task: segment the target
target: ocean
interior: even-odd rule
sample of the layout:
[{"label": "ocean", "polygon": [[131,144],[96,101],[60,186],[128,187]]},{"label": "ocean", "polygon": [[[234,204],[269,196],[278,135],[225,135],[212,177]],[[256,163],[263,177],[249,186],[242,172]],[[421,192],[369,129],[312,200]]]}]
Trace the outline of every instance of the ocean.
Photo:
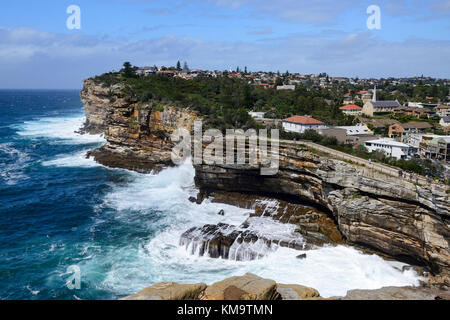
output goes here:
[{"label": "ocean", "polygon": [[[296,259],[301,252],[283,247],[268,253],[262,259],[251,261],[236,261],[200,257],[179,244],[180,235],[191,227],[222,222],[237,225],[247,219],[250,210],[205,201],[201,206],[188,201],[189,196],[195,196],[194,169],[189,161],[178,167],[166,169],[157,174],[143,174],[121,169],[110,169],[85,158],[85,152],[102,145],[105,141],[101,135],[80,135],[74,132],[84,123],[84,114],[78,91],[60,91],[0,90],[0,299],[119,299],[160,281],[173,281],[183,283],[212,283],[234,275],[242,275],[249,272],[284,283],[300,284],[316,288],[325,297],[344,295],[350,289],[374,289],[386,286],[418,285],[420,278],[413,270],[402,271],[403,263],[383,260],[380,256],[365,254],[349,246],[329,246],[307,251],[307,259]],[[291,226],[267,220],[258,225],[261,233],[291,232]],[[72,275],[72,265],[80,269],[80,288],[73,288],[65,284]],[[222,209],[226,211],[225,217],[216,214]]]}]

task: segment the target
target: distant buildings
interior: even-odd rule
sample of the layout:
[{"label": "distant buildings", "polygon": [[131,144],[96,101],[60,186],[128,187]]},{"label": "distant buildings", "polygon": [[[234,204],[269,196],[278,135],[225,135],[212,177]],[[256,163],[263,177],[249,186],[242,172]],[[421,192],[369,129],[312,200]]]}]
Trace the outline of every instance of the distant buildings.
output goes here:
[{"label": "distant buildings", "polygon": [[368,116],[372,116],[376,113],[382,113],[395,112],[393,111],[401,105],[396,101],[370,101],[366,103],[365,103],[362,110],[362,113]]},{"label": "distant buildings", "polygon": [[358,125],[356,126],[339,126],[335,128],[337,128],[346,130],[347,135],[351,136],[354,135],[370,135],[374,133],[365,125]]},{"label": "distant buildings", "polygon": [[296,115],[282,120],[282,126],[285,131],[299,133],[304,133],[306,130],[311,129],[315,130],[322,129],[326,129],[325,123],[324,123],[309,116],[300,116]]},{"label": "distant buildings", "polygon": [[396,115],[410,115],[417,118],[423,118],[421,117],[431,118],[435,113],[434,111],[427,108],[401,106],[399,107],[394,109],[393,112]]},{"label": "distant buildings", "polygon": [[371,152],[380,151],[384,152],[387,156],[396,158],[397,159],[407,159],[410,153],[410,146],[406,144],[392,140],[386,139],[378,139],[376,140],[370,140],[365,142],[364,144],[368,151]]},{"label": "distant buildings", "polygon": [[450,106],[441,105],[436,107],[436,112],[438,116],[442,118],[445,117],[450,116]]},{"label": "distant buildings", "polygon": [[426,122],[412,122],[408,123],[397,123],[390,126],[389,127],[388,135],[390,138],[401,137],[406,134],[415,133],[421,133],[433,128],[433,127],[430,123]]},{"label": "distant buildings", "polygon": [[373,134],[366,126],[362,125],[356,126],[332,127],[318,130],[319,133],[325,136],[332,137],[336,138],[339,143],[350,144],[359,144],[365,141],[373,140],[379,137],[373,135]]},{"label": "distant buildings", "polygon": [[445,127],[450,127],[450,116],[446,116],[442,117],[439,123],[442,127],[447,128]]},{"label": "distant buildings", "polygon": [[178,72],[175,70],[160,70],[155,73],[158,75],[170,77],[173,77]]},{"label": "distant buildings", "polygon": [[395,108],[396,109],[401,105],[396,101],[377,101],[376,94],[376,86],[374,89],[373,96],[372,100],[365,103],[362,110],[362,113],[368,116],[373,116],[375,112],[376,113],[382,113],[393,112]]},{"label": "distant buildings", "polygon": [[156,67],[141,67],[136,70],[136,74],[144,76],[147,76],[155,74],[158,70]]},{"label": "distant buildings", "polygon": [[295,90],[295,85],[283,85],[281,86],[277,86],[277,90]]},{"label": "distant buildings", "polygon": [[448,161],[450,160],[450,136],[424,135],[420,144],[420,154],[424,157],[431,159],[434,159]]},{"label": "distant buildings", "polygon": [[353,116],[360,115],[361,115],[362,111],[363,108],[353,104],[349,104],[341,107],[340,106],[340,110],[345,114]]},{"label": "distant buildings", "polygon": [[265,112],[256,112],[250,111],[252,112],[248,112],[248,113],[252,118],[257,119],[263,119],[265,115]]}]

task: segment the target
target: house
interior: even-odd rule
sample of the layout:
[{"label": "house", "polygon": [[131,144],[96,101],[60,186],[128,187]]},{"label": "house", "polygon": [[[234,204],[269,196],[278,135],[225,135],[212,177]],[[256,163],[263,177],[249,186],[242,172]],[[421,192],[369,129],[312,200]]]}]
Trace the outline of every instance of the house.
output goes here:
[{"label": "house", "polygon": [[257,119],[263,119],[265,115],[265,112],[258,112],[250,111],[252,112],[248,112],[248,113],[252,118]]},{"label": "house", "polygon": [[442,117],[439,123],[442,127],[450,127],[450,116],[446,116]]},{"label": "house", "polygon": [[371,101],[372,97],[370,93],[368,92],[361,94],[361,99],[364,104],[370,101]]},{"label": "house", "polygon": [[430,118],[434,115],[434,111],[431,110],[426,108],[410,107],[405,106],[401,106],[396,108],[393,110],[394,115],[408,115],[412,116],[416,118],[420,118],[424,117],[426,118]]},{"label": "house", "polygon": [[137,69],[136,74],[144,76],[147,76],[155,74],[157,72],[157,68],[155,67],[141,67]]},{"label": "house", "polygon": [[442,118],[448,116],[450,116],[450,106],[442,105],[436,107],[436,112],[438,116]]},{"label": "house", "polygon": [[161,70],[157,72],[157,75],[164,76],[172,77],[178,72],[174,70]]},{"label": "house", "polygon": [[372,116],[376,113],[393,113],[395,109],[399,107],[401,105],[396,101],[369,101],[364,104],[362,111],[362,113],[368,116]]},{"label": "house", "polygon": [[423,135],[421,141],[419,145],[419,152],[423,157],[430,158],[436,158],[438,151],[438,143],[439,139],[448,137],[446,136],[442,136],[431,134],[427,135]]},{"label": "house", "polygon": [[288,118],[282,120],[282,126],[284,130],[290,132],[303,133],[307,130],[310,129],[316,130],[321,129],[325,129],[326,127],[324,123],[309,116],[301,116],[295,115]]},{"label": "house", "polygon": [[277,90],[295,90],[295,85],[280,85],[282,86],[277,86]]},{"label": "house", "polygon": [[362,107],[360,107],[356,105],[352,104],[349,104],[341,107],[340,106],[340,111],[341,109],[344,114],[355,116],[358,115],[361,115],[362,111]]},{"label": "house", "polygon": [[397,159],[405,159],[409,156],[410,152],[410,146],[406,144],[392,140],[383,138],[385,139],[370,140],[363,143],[369,152],[381,151],[385,153],[389,157],[393,157]]},{"label": "house", "polygon": [[450,161],[450,136],[446,137],[443,137],[438,140],[438,151],[437,158],[441,160],[448,161]]},{"label": "house", "polygon": [[433,127],[430,123],[426,122],[412,122],[408,123],[397,123],[390,126],[389,127],[388,135],[390,138],[401,137],[406,134],[413,133],[419,133],[424,132],[429,129],[433,128]]},{"label": "house", "polygon": [[352,126],[339,126],[335,128],[337,128],[346,130],[346,134],[349,136],[356,135],[364,135],[373,134],[373,133],[366,125],[360,124],[362,125]]},{"label": "house", "polygon": [[339,127],[330,127],[332,128],[321,129],[317,131],[322,135],[330,137],[333,137],[337,139],[339,143],[349,144],[353,144],[352,145],[361,143],[365,141],[372,140],[377,138],[379,137],[369,134],[361,134],[359,135],[355,134],[349,135],[347,130]]}]

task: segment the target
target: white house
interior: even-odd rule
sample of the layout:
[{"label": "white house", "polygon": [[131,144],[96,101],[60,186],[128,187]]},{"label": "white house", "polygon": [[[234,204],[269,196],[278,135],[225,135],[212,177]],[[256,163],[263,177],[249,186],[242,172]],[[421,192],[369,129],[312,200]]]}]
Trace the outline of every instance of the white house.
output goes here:
[{"label": "white house", "polygon": [[247,113],[253,118],[256,119],[260,119],[264,118],[265,114],[265,112],[256,112],[252,111]]},{"label": "white house", "polygon": [[450,106],[442,105],[436,107],[436,112],[438,116],[442,118],[445,117],[450,116]]},{"label": "white house", "polygon": [[277,86],[277,90],[295,90],[295,85],[280,85],[282,86]]},{"label": "white house", "polygon": [[449,127],[450,125],[450,116],[445,116],[443,117],[442,117],[439,123],[442,127]]},{"label": "white house", "polygon": [[347,131],[347,135],[351,136],[354,135],[364,135],[373,134],[373,132],[365,125],[358,125],[356,126],[338,126],[337,128],[341,129],[345,129]]},{"label": "white house", "polygon": [[378,139],[376,140],[371,140],[364,143],[366,148],[370,152],[380,151],[384,152],[387,156],[392,157],[399,159],[405,159],[409,156],[410,150],[410,146],[406,144],[392,140],[388,139]]},{"label": "white house", "polygon": [[362,113],[362,110],[363,108],[353,104],[350,104],[340,107],[340,111],[341,109],[344,114],[345,114],[354,116],[363,114]]},{"label": "white house", "polygon": [[325,129],[326,127],[324,123],[309,116],[298,116],[296,115],[282,120],[282,126],[284,130],[289,132],[304,133],[306,130],[311,129],[316,130],[321,129]]}]

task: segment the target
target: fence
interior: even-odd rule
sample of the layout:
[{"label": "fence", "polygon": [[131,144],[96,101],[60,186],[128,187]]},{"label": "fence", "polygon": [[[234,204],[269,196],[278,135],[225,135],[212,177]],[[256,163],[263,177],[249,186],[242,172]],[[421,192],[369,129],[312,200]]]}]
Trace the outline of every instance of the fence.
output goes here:
[{"label": "fence", "polygon": [[[294,141],[286,140],[280,140],[281,143],[288,144],[304,145],[319,151],[329,154],[331,157],[352,162],[363,166],[370,170],[363,170],[364,175],[375,177],[375,174],[371,170],[375,170],[388,176],[390,180],[412,188],[415,188],[414,183],[417,184],[429,186],[438,187],[432,179],[428,179],[422,176],[417,175],[411,178],[405,177],[401,174],[402,170],[398,168],[395,168],[361,158],[327,147],[305,140]],[[440,185],[438,186],[444,190],[448,189],[448,186],[444,185]]]}]

